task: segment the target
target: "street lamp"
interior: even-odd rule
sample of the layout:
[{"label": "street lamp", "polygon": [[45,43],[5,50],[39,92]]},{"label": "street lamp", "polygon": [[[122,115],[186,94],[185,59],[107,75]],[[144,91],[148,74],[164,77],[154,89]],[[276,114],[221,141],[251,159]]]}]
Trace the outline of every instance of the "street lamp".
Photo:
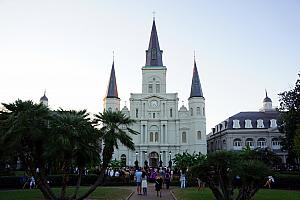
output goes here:
[{"label": "street lamp", "polygon": [[162,152],[160,150],[160,162],[158,163],[160,163],[159,167],[162,167],[162,159],[161,158]]},{"label": "street lamp", "polygon": [[147,155],[147,151],[144,152],[145,156],[145,159],[144,164],[146,169],[148,166]]},{"label": "street lamp", "polygon": [[169,166],[170,170],[172,166],[171,155],[171,151],[169,151]]}]

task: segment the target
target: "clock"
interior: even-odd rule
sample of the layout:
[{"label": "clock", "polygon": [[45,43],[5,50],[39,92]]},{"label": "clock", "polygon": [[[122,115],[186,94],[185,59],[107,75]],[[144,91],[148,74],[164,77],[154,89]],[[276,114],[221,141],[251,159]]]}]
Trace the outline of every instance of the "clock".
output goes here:
[{"label": "clock", "polygon": [[158,101],[156,100],[152,100],[150,103],[151,107],[155,107],[154,108],[158,106]]}]

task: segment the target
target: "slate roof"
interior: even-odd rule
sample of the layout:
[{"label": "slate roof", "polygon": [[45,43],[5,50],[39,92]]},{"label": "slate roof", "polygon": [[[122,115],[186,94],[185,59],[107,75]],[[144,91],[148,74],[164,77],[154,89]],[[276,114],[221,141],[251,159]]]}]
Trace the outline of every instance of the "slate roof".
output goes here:
[{"label": "slate roof", "polygon": [[44,93],[44,94],[40,99],[40,101],[48,101],[48,99],[45,94],[46,94],[46,90]]},{"label": "slate roof", "polygon": [[108,85],[106,98],[118,98],[118,93],[116,79],[114,65],[114,61],[112,65],[110,77]]},{"label": "slate roof", "polygon": [[146,62],[145,66],[163,66],[162,57],[162,52],[164,51],[160,50],[160,48],[157,33],[155,22],[155,20],[153,20],[152,28],[151,33],[148,49],[147,51],[146,49]]},{"label": "slate roof", "polygon": [[203,94],[200,81],[197,68],[195,59],[194,62],[193,75],[191,87],[190,98],[193,97],[203,97]]},{"label": "slate roof", "polygon": [[280,113],[277,111],[272,111],[268,112],[241,112],[232,116],[228,118],[226,126],[227,126],[226,129],[233,129],[233,120],[239,120],[239,122],[241,129],[245,128],[245,120],[249,119],[250,121],[251,119],[252,127],[255,128],[257,127],[257,120],[262,119],[264,124],[264,128],[270,128],[270,121],[271,119],[275,119],[278,120]]}]

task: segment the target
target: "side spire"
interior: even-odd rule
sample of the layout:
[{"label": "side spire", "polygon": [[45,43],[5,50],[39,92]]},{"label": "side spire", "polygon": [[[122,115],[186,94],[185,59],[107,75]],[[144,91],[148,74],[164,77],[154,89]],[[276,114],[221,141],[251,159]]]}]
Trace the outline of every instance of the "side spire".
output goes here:
[{"label": "side spire", "polygon": [[195,56],[194,54],[194,63],[193,74],[192,83],[191,87],[190,98],[195,97],[203,97],[203,94],[201,86],[199,77],[196,63]]},{"label": "side spire", "polygon": [[114,65],[114,58],[113,61],[111,71],[110,77],[108,85],[106,98],[119,98],[118,95],[118,93],[116,79]]},{"label": "side spire", "polygon": [[155,21],[155,17],[154,16],[153,21],[151,33],[150,40],[148,48],[148,50],[146,50],[146,66],[163,66],[162,57],[162,55],[163,51],[161,50],[160,49],[158,38]]}]

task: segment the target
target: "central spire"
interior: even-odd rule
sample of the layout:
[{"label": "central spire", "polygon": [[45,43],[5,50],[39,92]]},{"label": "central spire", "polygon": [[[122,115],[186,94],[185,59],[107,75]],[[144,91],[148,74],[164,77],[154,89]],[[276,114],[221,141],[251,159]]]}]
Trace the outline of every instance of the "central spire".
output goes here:
[{"label": "central spire", "polygon": [[107,90],[107,93],[106,98],[118,98],[118,93],[116,79],[114,65],[114,59],[113,61],[111,71],[109,82]]},{"label": "central spire", "polygon": [[146,66],[163,66],[162,57],[162,52],[164,51],[160,50],[160,48],[157,33],[155,22],[155,18],[153,18],[153,22],[152,27],[150,39],[148,50],[146,50]]}]

